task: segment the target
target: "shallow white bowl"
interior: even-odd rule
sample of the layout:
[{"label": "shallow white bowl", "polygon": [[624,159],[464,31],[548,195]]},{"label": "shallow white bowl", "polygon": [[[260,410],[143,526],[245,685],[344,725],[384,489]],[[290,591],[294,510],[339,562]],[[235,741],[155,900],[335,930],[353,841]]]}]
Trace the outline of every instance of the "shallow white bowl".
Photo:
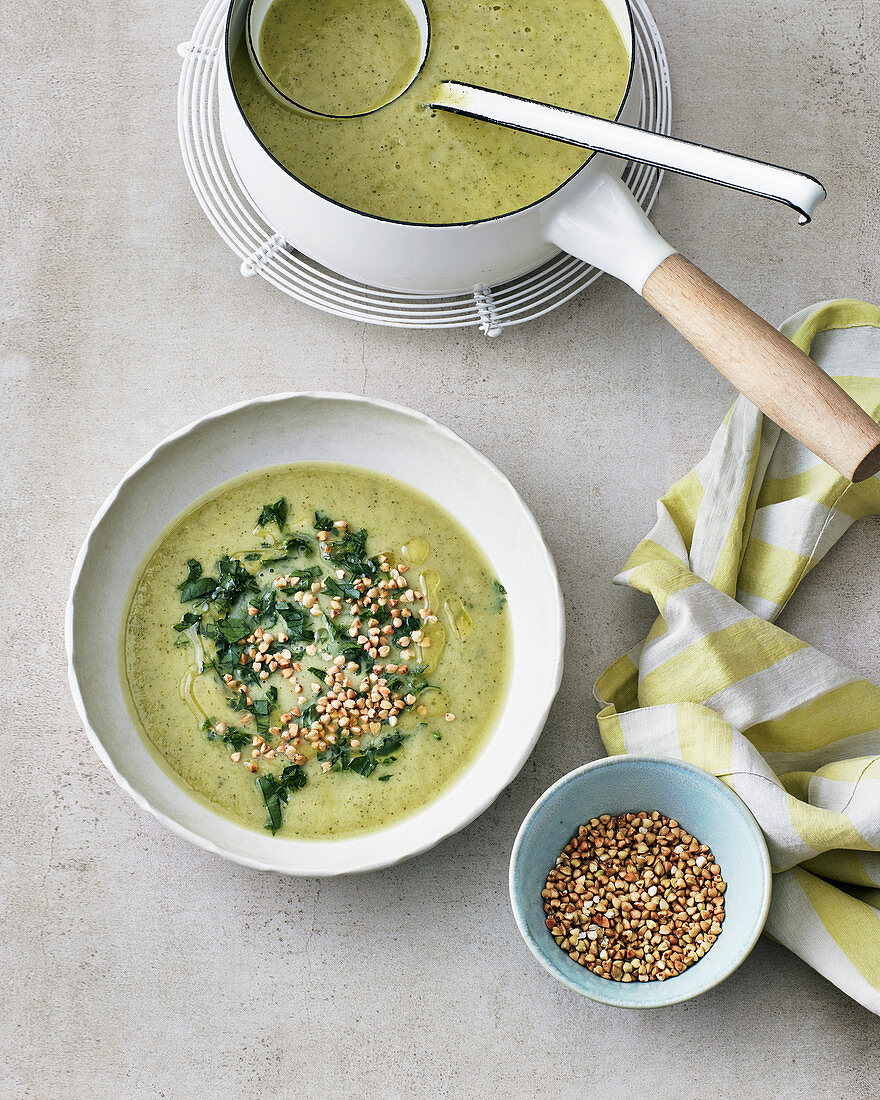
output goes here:
[{"label": "shallow white bowl", "polygon": [[[445,427],[419,413],[394,405],[342,393],[281,394],[236,405],[205,417],[168,438],[129,471],[98,512],[76,562],[65,620],[70,683],[76,706],[99,757],[134,800],[179,835],[208,850],[245,865],[293,875],[325,876],[378,869],[425,851],[478,817],[516,776],[536,743],[561,680],[564,633],[563,607],[555,567],[534,519],[507,479],[487,459]],[[241,827],[209,810],[178,785],[146,749],[128,714],[120,680],[118,655],[126,593],[144,555],[163,528],[198,497],[233,477],[267,466],[315,459],[353,464],[393,475],[428,494],[461,522],[483,548],[507,592],[514,640],[512,685],[501,716],[483,751],[463,775],[420,812],[387,828],[350,839],[314,841],[284,839]]]}]

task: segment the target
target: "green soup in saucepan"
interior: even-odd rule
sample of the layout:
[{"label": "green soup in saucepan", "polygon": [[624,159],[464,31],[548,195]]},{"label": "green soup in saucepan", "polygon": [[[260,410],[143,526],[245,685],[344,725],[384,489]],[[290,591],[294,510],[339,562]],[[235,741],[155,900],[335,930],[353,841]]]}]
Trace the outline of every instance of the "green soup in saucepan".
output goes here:
[{"label": "green soup in saucepan", "polygon": [[[431,29],[430,51],[421,73],[401,96],[374,113],[359,118],[321,119],[284,107],[260,84],[243,40],[232,55],[232,81],[244,113],[258,137],[279,162],[314,190],[354,209],[394,220],[427,224],[461,223],[508,213],[543,198],[576,172],[588,156],[586,150],[423,106],[441,80],[455,79],[613,119],[623,98],[629,77],[629,54],[613,19],[602,0],[428,0]],[[395,35],[371,32],[395,20],[387,6],[400,0],[273,0],[260,37],[269,72],[281,88],[313,109],[348,110],[361,94],[365,109],[388,98],[413,68],[413,53],[394,47]]]},{"label": "green soup in saucepan", "polygon": [[424,807],[469,766],[493,729],[506,693],[511,644],[505,593],[481,550],[457,521],[423,494],[385,475],[335,464],[313,463],[265,469],[223,486],[179,517],[153,546],[135,578],[125,617],[122,660],[130,707],[143,736],[178,780],[215,810],[244,825],[298,838],[340,838],[385,826]]}]

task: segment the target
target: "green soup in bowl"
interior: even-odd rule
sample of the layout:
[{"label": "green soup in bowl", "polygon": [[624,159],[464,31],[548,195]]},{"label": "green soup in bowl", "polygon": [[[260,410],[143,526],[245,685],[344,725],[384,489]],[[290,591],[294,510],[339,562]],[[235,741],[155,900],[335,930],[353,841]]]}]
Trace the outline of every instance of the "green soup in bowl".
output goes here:
[{"label": "green soup in bowl", "polygon": [[380,828],[419,810],[457,777],[475,757],[497,720],[508,687],[511,641],[506,592],[480,549],[460,523],[428,497],[387,474],[333,463],[300,463],[255,472],[220,487],[176,519],[151,548],[137,574],[125,616],[122,662],[133,717],[148,743],[191,793],[240,824],[285,836],[316,839],[349,836]]},{"label": "green soup in bowl", "polygon": [[[323,876],[376,869],[425,851],[484,811],[521,768],[537,740],[561,677],[564,622],[556,571],[534,520],[510,483],[486,458],[446,428],[411,409],[345,394],[282,394],[237,405],[202,418],[162,442],[123,478],[93,522],[74,569],[66,626],[70,682],[76,704],[97,753],[127,793],[168,827],[201,847],[248,866],[297,875]],[[427,610],[418,627],[405,629],[403,610]],[[355,627],[350,604],[360,601],[360,623]],[[232,680],[245,689],[234,706]]]}]

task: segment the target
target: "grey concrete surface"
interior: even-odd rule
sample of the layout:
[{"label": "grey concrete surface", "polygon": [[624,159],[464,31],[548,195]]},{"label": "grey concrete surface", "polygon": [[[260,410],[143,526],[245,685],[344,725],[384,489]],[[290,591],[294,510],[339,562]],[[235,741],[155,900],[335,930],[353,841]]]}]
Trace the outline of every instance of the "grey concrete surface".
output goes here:
[{"label": "grey concrete surface", "polygon": [[[590,690],[597,673],[647,628],[651,611],[637,594],[612,588],[609,579],[652,520],[654,498],[701,456],[733,393],[641,300],[607,279],[550,317],[490,341],[475,332],[436,334],[369,328],[328,317],[286,300],[259,279],[244,281],[190,193],[176,147],[177,43],[190,35],[199,0],[61,3],[12,6],[4,15],[0,146],[2,586],[5,748],[0,859],[3,1097],[450,1097],[863,1098],[880,1096],[879,1022],[778,946],[762,941],[737,975],[696,1002],[646,1015],[605,1009],[566,992],[533,963],[513,924],[506,897],[506,863],[515,830],[534,798],[564,771],[600,754]],[[167,433],[218,406],[246,397],[297,387],[349,390],[410,403],[445,422],[480,447],[514,480],[542,524],[559,566],[569,615],[566,679],[543,736],[521,775],[476,823],[429,854],[387,872],[334,882],[289,881],[240,869],[188,846],[131,803],[93,755],[70,700],[64,670],[62,615],[71,564],[97,507],[130,464]],[[807,230],[782,208],[692,181],[667,179],[654,214],[661,232],[774,322],[816,300],[839,295],[880,299],[876,106],[880,95],[877,0],[829,0],[810,9],[798,1],[655,0],[654,11],[670,52],[677,133],[811,170],[829,186],[829,200]],[[876,575],[878,524],[865,521],[817,570],[786,614],[786,625],[873,676],[880,660]]]}]

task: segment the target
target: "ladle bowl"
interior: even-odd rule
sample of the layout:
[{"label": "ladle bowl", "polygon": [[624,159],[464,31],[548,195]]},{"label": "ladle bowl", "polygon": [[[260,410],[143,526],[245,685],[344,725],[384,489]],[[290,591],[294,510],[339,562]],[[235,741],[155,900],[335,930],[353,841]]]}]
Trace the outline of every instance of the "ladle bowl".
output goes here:
[{"label": "ladle bowl", "polygon": [[269,72],[263,53],[262,29],[273,0],[248,0],[245,27],[245,38],[249,56],[255,72],[262,86],[283,106],[309,116],[326,119],[345,119],[362,117],[380,110],[396,100],[408,91],[421,72],[428,55],[430,44],[430,19],[424,0],[394,0],[409,9],[413,17],[417,39],[415,43],[417,59],[409,79],[392,94],[373,105],[362,104],[354,110],[332,112],[318,109],[314,106],[292,97],[283,90]]},{"label": "ladle bowl", "polygon": [[[880,428],[840,387],[800,350],[681,255],[659,235],[620,178],[624,156],[639,156],[638,149],[612,156],[587,149],[583,166],[544,198],[503,216],[447,225],[414,224],[366,214],[318,193],[272,155],[249,124],[233,85],[231,62],[255,3],[269,0],[231,0],[226,31],[226,64],[219,83],[220,122],[227,153],[243,185],[268,222],[291,244],[338,273],[375,286],[426,295],[461,291],[482,284],[496,284],[533,269],[561,249],[623,280],[654,307],[750,400],[818,456],[851,480],[862,480],[880,470]],[[788,202],[807,220],[825,190],[812,178],[745,158],[733,158],[739,177],[724,183]],[[709,179],[720,179],[718,159],[732,156],[700,145],[672,142],[662,146],[669,167]],[[628,0],[605,0],[631,58],[629,81],[614,121],[633,122],[640,91],[634,84],[632,16]],[[452,88],[454,103],[438,98],[437,106],[489,118],[503,96],[475,103],[472,89],[464,98],[459,88]],[[798,179],[798,196],[785,196],[767,185],[771,175],[775,181]],[[673,164],[676,143],[686,163]],[[590,124],[603,121],[562,111]],[[520,127],[522,122],[511,117],[501,123]],[[550,135],[554,129],[524,126]],[[660,164],[645,149],[643,159]],[[627,141],[640,131],[624,132]]]}]

